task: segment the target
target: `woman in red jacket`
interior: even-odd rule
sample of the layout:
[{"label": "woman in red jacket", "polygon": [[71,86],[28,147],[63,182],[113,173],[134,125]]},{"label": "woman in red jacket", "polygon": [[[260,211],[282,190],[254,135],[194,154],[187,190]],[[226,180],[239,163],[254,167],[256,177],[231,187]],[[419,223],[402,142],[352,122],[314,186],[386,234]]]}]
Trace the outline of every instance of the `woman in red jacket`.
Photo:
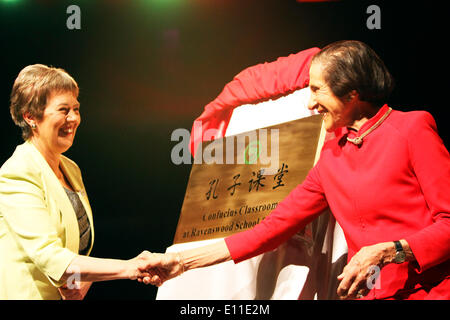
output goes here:
[{"label": "woman in red jacket", "polygon": [[304,182],[295,188],[266,219],[252,229],[231,236],[215,244],[174,254],[155,255],[155,267],[141,281],[158,285],[190,269],[207,266],[233,259],[236,263],[276,248],[329,207],[344,231],[349,249],[347,265],[339,277],[338,295],[343,298],[390,299],[450,299],[450,176],[450,157],[437,133],[436,125],[431,115],[425,111],[403,112],[393,110],[384,103],[393,89],[393,80],[381,59],[366,45],[357,41],[341,41],[330,45],[314,55],[309,72],[311,94],[309,108],[322,114],[326,130],[339,132],[335,138],[325,143],[319,161],[309,173]]}]

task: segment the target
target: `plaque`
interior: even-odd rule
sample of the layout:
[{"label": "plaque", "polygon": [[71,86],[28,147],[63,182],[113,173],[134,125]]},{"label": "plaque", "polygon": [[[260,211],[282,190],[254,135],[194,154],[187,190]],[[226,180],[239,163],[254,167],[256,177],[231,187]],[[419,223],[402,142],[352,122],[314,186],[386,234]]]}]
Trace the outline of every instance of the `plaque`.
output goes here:
[{"label": "plaque", "polygon": [[253,227],[265,218],[298,184],[302,183],[309,171],[318,159],[325,136],[321,114],[308,117],[202,143],[197,151],[191,171],[174,239],[174,244],[218,238],[222,238]]}]

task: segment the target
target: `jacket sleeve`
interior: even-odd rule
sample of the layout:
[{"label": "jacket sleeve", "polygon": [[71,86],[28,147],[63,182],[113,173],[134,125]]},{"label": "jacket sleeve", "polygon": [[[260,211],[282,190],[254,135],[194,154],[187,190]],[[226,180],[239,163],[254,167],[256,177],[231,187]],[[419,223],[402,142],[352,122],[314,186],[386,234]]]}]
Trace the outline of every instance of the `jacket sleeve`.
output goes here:
[{"label": "jacket sleeve", "polygon": [[[220,138],[224,136],[234,108],[244,104],[255,103],[281,96],[305,87],[309,85],[309,70],[312,58],[321,49],[317,48],[311,48],[288,56],[279,58],[275,61],[267,63],[258,64],[247,68],[234,77],[232,81],[227,84],[217,98],[205,106],[204,111],[196,120],[191,131],[190,149],[193,156],[200,141],[204,141],[204,135],[207,130],[214,130],[214,133],[209,132],[208,136],[212,136],[215,138]],[[201,127],[202,133],[195,132]]]},{"label": "jacket sleeve", "polygon": [[301,230],[310,222],[322,213],[328,206],[326,199],[318,178],[315,166],[309,173],[304,182],[296,187],[266,218],[253,228],[233,235],[226,238],[225,241],[234,262],[237,263],[274,249],[284,242],[291,238],[295,233]]},{"label": "jacket sleeve", "polygon": [[423,271],[445,261],[450,258],[450,156],[442,141],[438,135],[435,121],[431,115],[426,112],[418,112],[418,117],[415,119],[413,132],[408,139],[408,145],[413,168],[416,175],[431,214],[432,223],[427,227],[405,238],[409,245],[419,265],[419,272]]},{"label": "jacket sleeve", "polygon": [[42,188],[40,179],[30,173],[25,173],[18,175],[3,173],[0,177],[0,216],[3,216],[5,222],[9,230],[18,244],[29,258],[42,273],[46,275],[55,286],[63,284],[58,282],[70,263],[76,255],[68,249],[63,247],[63,243],[57,235],[57,231],[50,217]]}]

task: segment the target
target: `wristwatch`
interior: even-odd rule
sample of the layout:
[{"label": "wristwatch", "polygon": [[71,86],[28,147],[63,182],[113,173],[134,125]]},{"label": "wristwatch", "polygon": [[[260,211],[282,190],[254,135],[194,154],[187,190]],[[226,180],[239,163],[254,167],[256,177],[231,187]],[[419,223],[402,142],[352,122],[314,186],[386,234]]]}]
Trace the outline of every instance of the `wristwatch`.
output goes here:
[{"label": "wristwatch", "polygon": [[394,241],[396,252],[394,260],[395,263],[400,264],[404,262],[405,262],[406,256],[406,255],[400,242],[401,241]]}]

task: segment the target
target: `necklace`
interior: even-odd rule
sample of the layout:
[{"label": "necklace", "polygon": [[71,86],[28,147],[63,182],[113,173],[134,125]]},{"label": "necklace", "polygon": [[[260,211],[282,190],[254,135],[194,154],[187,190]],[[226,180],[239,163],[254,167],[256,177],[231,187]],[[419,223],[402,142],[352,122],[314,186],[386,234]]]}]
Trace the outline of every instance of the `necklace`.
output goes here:
[{"label": "necklace", "polygon": [[358,145],[362,144],[363,140],[363,138],[373,131],[374,130],[385,120],[392,110],[393,109],[389,107],[388,111],[370,128],[365,132],[361,135],[355,138],[351,138],[347,137],[347,139],[348,141],[354,143],[352,144]]}]

